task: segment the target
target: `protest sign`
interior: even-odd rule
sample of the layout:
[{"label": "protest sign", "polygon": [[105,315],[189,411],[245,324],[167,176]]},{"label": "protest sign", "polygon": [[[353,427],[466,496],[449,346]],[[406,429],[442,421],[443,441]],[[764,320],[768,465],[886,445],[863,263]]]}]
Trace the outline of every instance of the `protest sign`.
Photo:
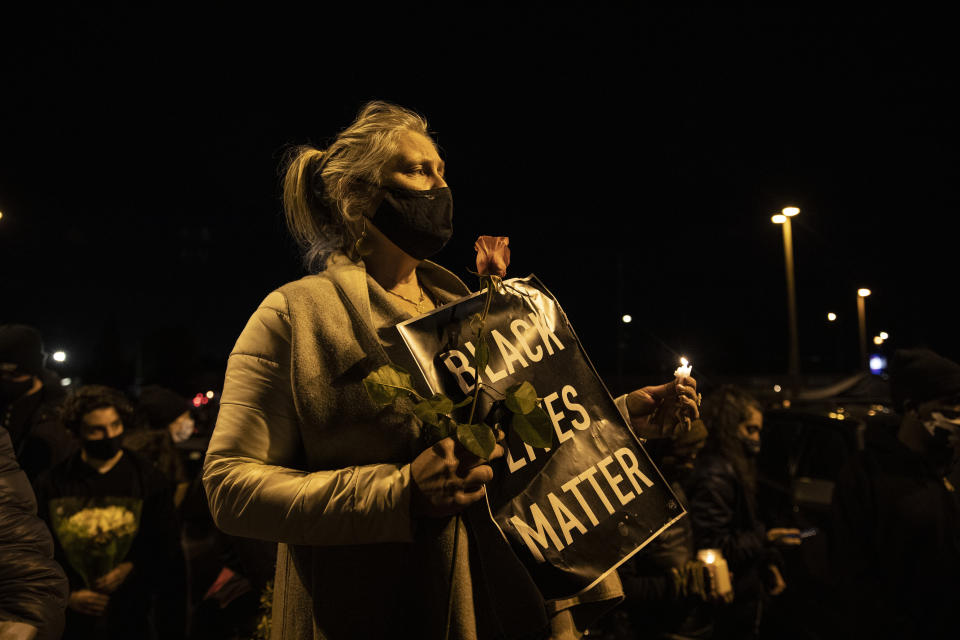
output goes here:
[{"label": "protest sign", "polygon": [[455,400],[471,395],[475,389],[477,353],[489,350],[489,359],[481,374],[484,386],[479,412],[491,426],[498,420],[498,404],[510,386],[526,380],[533,384],[554,427],[553,446],[537,450],[511,432],[506,443],[507,452],[486,492],[489,514],[546,599],[567,598],[592,587],[685,513],[683,509],[631,430],[590,361],[555,297],[533,276],[498,283],[485,323],[486,348],[477,342],[478,316],[484,306],[485,294],[477,293],[396,326],[407,352],[398,364],[407,368],[424,394],[442,393]]}]

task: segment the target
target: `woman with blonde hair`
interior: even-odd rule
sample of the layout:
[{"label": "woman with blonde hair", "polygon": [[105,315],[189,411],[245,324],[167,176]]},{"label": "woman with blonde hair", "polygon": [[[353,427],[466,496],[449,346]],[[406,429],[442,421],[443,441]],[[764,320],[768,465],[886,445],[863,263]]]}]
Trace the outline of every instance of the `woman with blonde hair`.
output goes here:
[{"label": "woman with blonde hair", "polygon": [[[279,543],[272,625],[273,638],[480,638],[496,632],[471,563],[471,544],[461,519],[449,518],[484,497],[484,484],[494,477],[490,461],[504,454],[499,444],[489,460],[478,460],[448,438],[422,451],[417,418],[389,407],[379,411],[368,398],[361,380],[370,372],[391,361],[391,326],[469,293],[467,286],[452,273],[427,259],[443,247],[452,233],[452,198],[444,177],[444,163],[421,115],[386,102],[370,102],[325,150],[301,146],[289,161],[282,187],[289,231],[303,249],[310,275],[270,293],[251,317],[229,358],[219,416],[207,453],[203,478],[215,523],[229,534],[275,541]],[[557,615],[543,636],[576,637],[573,616],[568,609]],[[619,584],[614,578],[596,598],[617,596]],[[468,543],[453,545],[456,525]]]}]

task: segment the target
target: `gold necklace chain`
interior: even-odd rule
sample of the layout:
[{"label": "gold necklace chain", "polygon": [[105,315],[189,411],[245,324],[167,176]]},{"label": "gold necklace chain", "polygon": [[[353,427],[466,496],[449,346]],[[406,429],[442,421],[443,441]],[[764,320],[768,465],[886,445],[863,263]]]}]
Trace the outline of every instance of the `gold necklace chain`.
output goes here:
[{"label": "gold necklace chain", "polygon": [[387,288],[387,292],[415,306],[418,313],[422,312],[421,311],[420,307],[424,300],[424,292],[422,287],[418,282],[419,296],[419,300],[415,301],[391,290]]}]

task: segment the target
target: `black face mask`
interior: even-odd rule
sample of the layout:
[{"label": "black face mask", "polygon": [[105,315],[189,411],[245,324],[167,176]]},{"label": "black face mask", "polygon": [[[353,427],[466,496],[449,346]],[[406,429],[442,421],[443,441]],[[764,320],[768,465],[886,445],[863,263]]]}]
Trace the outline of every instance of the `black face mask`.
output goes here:
[{"label": "black face mask", "polygon": [[89,458],[100,460],[109,460],[120,450],[122,434],[109,438],[105,438],[97,440],[82,440],[81,445]]},{"label": "black face mask", "polygon": [[740,441],[744,449],[744,451],[748,457],[755,457],[759,455],[761,448],[761,441],[745,438],[740,438]]},{"label": "black face mask", "polygon": [[402,250],[415,259],[422,260],[436,254],[446,245],[452,234],[452,196],[449,187],[421,191],[401,188],[383,187],[385,191],[384,198],[374,214],[372,219],[377,229]]},{"label": "black face mask", "polygon": [[16,382],[8,380],[0,380],[0,403],[5,404],[11,403],[20,398],[30,390],[33,386],[34,382],[33,378],[29,378],[21,382]]}]

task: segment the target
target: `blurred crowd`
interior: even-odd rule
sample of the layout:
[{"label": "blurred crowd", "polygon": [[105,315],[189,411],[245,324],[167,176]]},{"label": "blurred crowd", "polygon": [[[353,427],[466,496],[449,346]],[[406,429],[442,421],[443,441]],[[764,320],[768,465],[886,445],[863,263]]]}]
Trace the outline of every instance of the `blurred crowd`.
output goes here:
[{"label": "blurred crowd", "polygon": [[[831,493],[829,530],[801,528],[791,515],[764,503],[757,460],[762,450],[767,407],[745,389],[727,384],[705,391],[700,419],[676,438],[646,441],[646,449],[688,513],[618,568],[626,597],[586,635],[615,640],[646,638],[869,637],[874,638],[957,637],[953,613],[960,601],[956,580],[960,566],[960,506],[955,487],[960,437],[960,365],[925,349],[898,352],[890,368],[891,400],[898,421],[887,437],[869,438],[843,464]],[[134,393],[94,384],[66,390],[46,366],[41,334],[27,325],[0,325],[0,537],[0,638],[268,638],[269,591],[275,568],[276,544],[227,535],[213,525],[200,477],[204,452],[216,419],[216,397],[200,412],[192,400],[167,387],[145,386]],[[816,538],[827,539],[838,614],[827,628],[812,629],[797,619],[814,612],[777,605],[791,594],[791,559]],[[112,556],[98,566],[90,551],[110,539]]]},{"label": "blurred crowd", "polygon": [[[273,543],[228,536],[214,526],[201,482],[202,458],[217,415],[216,395],[201,407],[170,388],[152,385],[131,392],[94,384],[69,388],[46,366],[41,333],[27,325],[4,325],[0,327],[0,537],[0,638],[266,638],[261,603],[273,577],[276,549]],[[106,573],[99,575],[84,536],[87,530],[96,541],[130,546],[101,564]],[[135,524],[126,531],[112,516],[119,508],[132,513]],[[86,525],[77,538],[75,525]]]}]

